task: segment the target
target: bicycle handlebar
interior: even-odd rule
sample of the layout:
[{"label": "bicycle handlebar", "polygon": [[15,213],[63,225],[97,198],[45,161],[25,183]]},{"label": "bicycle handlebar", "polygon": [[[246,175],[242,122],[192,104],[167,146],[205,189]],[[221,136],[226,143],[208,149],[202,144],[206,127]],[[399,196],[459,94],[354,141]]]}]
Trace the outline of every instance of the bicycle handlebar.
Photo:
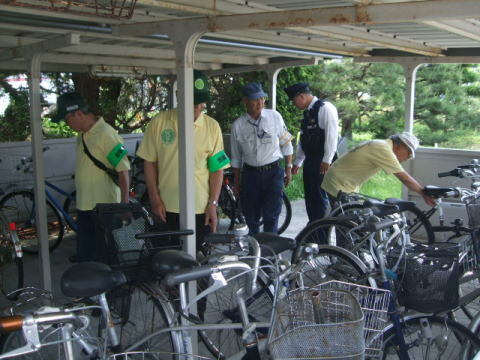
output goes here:
[{"label": "bicycle handlebar", "polygon": [[24,320],[24,316],[9,316],[7,317],[1,317],[0,320],[0,333],[3,334],[9,333],[14,331],[21,330],[23,325]]},{"label": "bicycle handlebar", "polygon": [[384,229],[388,228],[394,225],[398,225],[402,223],[402,219],[386,219],[378,221],[375,217],[371,217],[364,226],[364,230],[371,232],[377,232]]},{"label": "bicycle handlebar", "polygon": [[135,238],[138,239],[149,239],[159,237],[176,236],[193,235],[195,231],[191,230],[182,230],[178,231],[166,231],[152,232],[135,234]]},{"label": "bicycle handlebar", "polygon": [[200,279],[200,278],[210,276],[212,272],[213,266],[205,265],[189,269],[183,269],[173,273],[166,275],[165,281],[168,286],[174,286],[183,283]]}]

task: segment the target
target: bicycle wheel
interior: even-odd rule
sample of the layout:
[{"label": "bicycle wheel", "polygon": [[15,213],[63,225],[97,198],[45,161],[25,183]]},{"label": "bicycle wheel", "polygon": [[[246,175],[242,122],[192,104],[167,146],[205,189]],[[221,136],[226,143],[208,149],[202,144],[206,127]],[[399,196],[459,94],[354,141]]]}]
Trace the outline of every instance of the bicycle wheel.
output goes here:
[{"label": "bicycle wheel", "polygon": [[[467,328],[455,321],[445,318],[434,316],[423,316],[419,315],[418,317],[407,319],[402,323],[402,328],[410,359],[437,359],[472,359],[474,355],[480,350],[480,340],[471,332]],[[390,328],[384,335],[382,354],[382,359],[399,359],[398,347],[395,340],[395,328]]]},{"label": "bicycle wheel", "polygon": [[[119,336],[121,349],[124,350],[146,336],[151,334],[160,329],[168,327],[168,323],[171,318],[167,313],[163,303],[156,297],[161,295],[160,291],[156,286],[154,290],[150,289],[151,284],[143,283],[145,284],[128,284],[112,291],[107,297],[110,305],[114,322],[119,325]],[[147,351],[159,351],[172,354],[176,352],[181,352],[177,339],[172,333],[169,332],[156,336],[145,342],[140,347],[132,350]]]},{"label": "bicycle wheel", "polygon": [[[76,191],[72,191],[69,195],[65,200],[63,206],[63,210],[72,217],[73,220],[76,221],[76,215],[77,217],[76,210],[77,212],[76,203]],[[69,223],[67,218],[65,218],[66,221],[71,229],[74,230],[74,227]]]},{"label": "bicycle wheel", "polygon": [[[228,280],[238,274],[232,270],[226,277],[228,283],[226,287],[222,288],[207,296],[205,304],[201,305],[204,309],[199,307],[199,314],[203,321],[208,324],[224,324],[237,323],[241,322],[240,315],[235,298],[236,291],[241,287],[245,286],[245,276],[238,277],[232,280]],[[242,329],[231,330],[222,329],[220,330],[210,330],[200,332],[201,338],[208,350],[218,359],[226,359],[244,349],[242,342]],[[268,288],[259,279],[257,283],[257,291],[246,300],[248,314],[251,322],[269,322],[273,305],[273,298]],[[264,337],[267,335],[268,329],[257,329],[257,334]]]},{"label": "bicycle wheel", "polygon": [[[17,226],[17,233],[21,243],[22,248],[25,252],[34,254],[38,253],[39,248],[35,214],[34,199],[33,191],[23,190],[12,192],[3,197],[0,202],[0,209],[9,222],[15,222]],[[48,199],[46,204],[47,214],[47,225],[49,248],[50,251],[54,250],[60,243],[64,235],[64,226],[63,221],[58,211]]]},{"label": "bicycle wheel", "polygon": [[304,286],[311,287],[331,280],[335,280],[364,285],[368,285],[368,271],[365,265],[351,253],[343,249],[332,246],[324,245],[319,247],[319,253],[312,258],[302,259],[301,257],[295,260],[297,265],[297,270],[299,270],[302,276]]},{"label": "bicycle wheel", "polygon": [[231,192],[232,190],[223,185],[220,193],[217,210],[218,226],[218,231],[222,232],[228,230],[232,230],[235,224],[236,208],[236,203]]},{"label": "bicycle wheel", "polygon": [[407,221],[408,228],[410,235],[411,241],[416,243],[431,244],[435,243],[435,234],[433,230],[432,226],[429,220],[421,209],[415,207],[408,210],[404,211]]}]

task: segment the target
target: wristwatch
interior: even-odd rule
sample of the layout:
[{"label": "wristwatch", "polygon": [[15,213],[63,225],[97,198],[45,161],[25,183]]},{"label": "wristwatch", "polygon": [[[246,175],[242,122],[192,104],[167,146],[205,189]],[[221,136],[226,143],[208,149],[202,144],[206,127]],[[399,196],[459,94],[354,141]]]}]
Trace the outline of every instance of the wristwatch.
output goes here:
[{"label": "wristwatch", "polygon": [[207,203],[210,204],[211,204],[217,207],[218,207],[219,203],[218,205],[218,201],[214,200],[211,200]]}]

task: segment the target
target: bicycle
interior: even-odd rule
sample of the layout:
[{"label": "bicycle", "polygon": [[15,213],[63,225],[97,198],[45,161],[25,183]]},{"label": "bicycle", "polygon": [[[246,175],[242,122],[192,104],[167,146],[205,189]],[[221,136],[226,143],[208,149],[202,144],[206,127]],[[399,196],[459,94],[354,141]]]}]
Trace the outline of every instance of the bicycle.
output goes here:
[{"label": "bicycle", "polygon": [[[36,217],[34,191],[30,188],[26,189],[16,189],[9,192],[0,199],[0,211],[9,221],[17,223],[17,232],[22,248],[27,253],[38,254],[38,238],[36,226]],[[46,188],[45,193],[47,200],[46,204],[47,214],[47,223],[49,250],[52,251],[59,246],[64,236],[66,222],[72,230],[76,232],[78,228],[75,218],[70,213],[70,208],[73,204],[75,200],[74,193],[69,193],[57,186],[46,180],[45,183]],[[22,157],[16,166],[16,172],[23,174],[32,174],[32,157]],[[63,207],[53,195],[51,190],[66,198]]]},{"label": "bicycle", "polygon": [[5,219],[4,215],[0,211],[0,267],[1,289],[2,293],[10,300],[15,300],[16,298],[15,291],[23,287],[24,279],[23,257],[23,253],[18,236],[15,223],[9,222]]},{"label": "bicycle", "polygon": [[[464,165],[460,165],[451,171],[438,173],[439,178],[450,176],[460,178],[468,178],[472,179],[471,189],[446,187],[439,187],[428,185],[424,187],[424,193],[437,199],[437,206],[433,207],[426,211],[424,211],[417,207],[414,202],[407,202],[399,199],[389,198],[383,202],[390,204],[400,205],[407,221],[409,234],[413,242],[433,244],[436,240],[436,233],[442,233],[453,232],[459,234],[466,231],[461,220],[457,219],[453,222],[452,226],[446,226],[444,220],[444,211],[442,205],[442,198],[460,198],[465,205],[465,199],[478,192],[479,187],[475,180],[480,177],[476,173],[480,167],[478,159],[473,159],[470,164]],[[377,199],[360,194],[349,194],[341,193],[339,197],[339,204],[332,211],[329,216],[334,217],[352,212],[354,213],[364,207],[363,202],[367,200],[374,201],[381,201]],[[430,221],[433,215],[438,212],[439,226],[433,226]]]},{"label": "bicycle", "polygon": [[[238,200],[235,195],[233,189],[233,173],[228,169],[224,171],[224,175],[223,182],[219,198],[218,215],[219,223],[225,223],[224,227],[231,231],[234,228],[235,224],[240,224],[244,222],[239,205]],[[280,234],[286,230],[290,224],[292,216],[292,209],[290,201],[284,190],[282,193],[282,208],[279,219],[277,233]],[[264,225],[260,218],[260,226]]]}]

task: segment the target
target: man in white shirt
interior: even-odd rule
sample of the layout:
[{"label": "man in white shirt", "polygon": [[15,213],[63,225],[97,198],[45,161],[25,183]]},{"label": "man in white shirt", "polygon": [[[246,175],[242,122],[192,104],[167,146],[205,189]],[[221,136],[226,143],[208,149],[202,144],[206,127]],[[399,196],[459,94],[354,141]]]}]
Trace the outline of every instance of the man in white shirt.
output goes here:
[{"label": "man in white shirt", "polygon": [[[234,188],[237,196],[240,195],[241,207],[251,234],[259,233],[260,216],[263,220],[263,232],[278,232],[278,220],[281,210],[283,185],[287,186],[291,179],[293,147],[291,143],[292,136],[287,130],[283,118],[277,111],[264,108],[266,94],[265,94],[260,83],[249,83],[242,88],[243,102],[246,106],[247,112],[233,122],[231,133],[231,164],[234,174]],[[285,172],[280,166],[279,160],[285,157]]]},{"label": "man in white shirt", "polygon": [[303,175],[306,209],[310,222],[324,217],[329,203],[327,194],[321,187],[324,176],[334,159],[337,147],[338,131],[338,112],[334,105],[328,102],[313,96],[308,83],[302,82],[283,89],[297,108],[304,111],[301,127],[301,134],[300,141],[297,146],[297,151],[292,172],[293,174],[297,174],[300,166],[304,165]]}]

